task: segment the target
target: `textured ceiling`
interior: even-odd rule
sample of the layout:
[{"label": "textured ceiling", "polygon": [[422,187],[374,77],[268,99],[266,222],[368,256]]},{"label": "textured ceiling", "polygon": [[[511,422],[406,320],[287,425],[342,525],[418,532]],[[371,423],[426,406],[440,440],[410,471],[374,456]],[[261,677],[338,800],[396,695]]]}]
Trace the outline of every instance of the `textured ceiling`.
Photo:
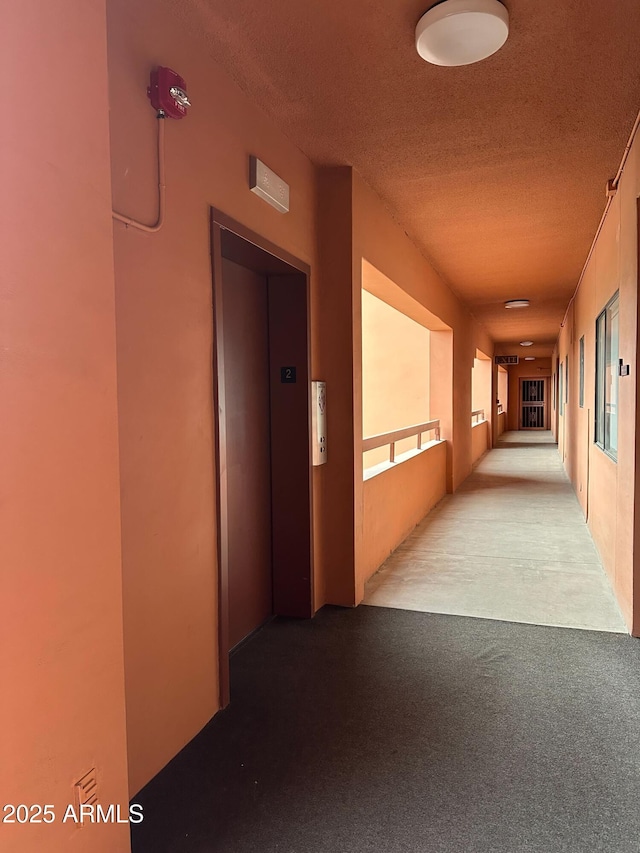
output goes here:
[{"label": "textured ceiling", "polygon": [[[442,69],[420,60],[412,43],[415,23],[431,4],[428,0],[210,0],[166,0],[206,35],[213,55],[275,120],[284,133],[318,164],[351,164],[382,198],[402,226],[506,353],[523,337],[536,340],[536,354],[550,353],[604,208],[606,180],[614,176],[640,104],[640,2],[636,0],[506,0],[512,30],[508,42],[498,53],[477,65]],[[502,301],[524,297],[531,299],[532,309],[506,312]]]}]

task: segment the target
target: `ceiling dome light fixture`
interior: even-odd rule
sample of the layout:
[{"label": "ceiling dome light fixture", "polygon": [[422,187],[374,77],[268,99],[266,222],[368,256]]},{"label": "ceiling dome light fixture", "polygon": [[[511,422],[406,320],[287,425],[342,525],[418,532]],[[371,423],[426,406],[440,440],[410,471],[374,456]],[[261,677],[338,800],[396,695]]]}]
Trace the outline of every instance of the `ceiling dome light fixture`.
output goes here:
[{"label": "ceiling dome light fixture", "polygon": [[505,301],[504,305],[505,309],[509,309],[522,308],[529,307],[530,303],[529,299],[518,299],[514,300]]},{"label": "ceiling dome light fixture", "polygon": [[531,357],[525,357],[524,360],[526,361],[530,361],[537,360],[535,359],[537,358],[529,356]]},{"label": "ceiling dome light fixture", "polygon": [[521,341],[519,346],[528,347],[533,345],[533,341],[528,340],[526,341]]},{"label": "ceiling dome light fixture", "polygon": [[423,59],[433,64],[441,66],[462,66],[480,61],[490,56],[501,48],[507,40],[509,29],[509,18],[507,8],[498,0],[445,0],[430,8],[420,19],[416,27],[415,35],[416,49]]}]

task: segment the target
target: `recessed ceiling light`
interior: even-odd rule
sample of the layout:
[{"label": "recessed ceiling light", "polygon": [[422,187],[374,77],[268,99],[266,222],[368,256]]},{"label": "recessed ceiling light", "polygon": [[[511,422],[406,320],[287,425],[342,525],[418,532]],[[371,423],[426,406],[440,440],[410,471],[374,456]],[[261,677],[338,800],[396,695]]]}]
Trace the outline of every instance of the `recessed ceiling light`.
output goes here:
[{"label": "recessed ceiling light", "polygon": [[531,346],[533,345],[533,341],[522,341],[521,340],[520,345],[526,347]]},{"label": "recessed ceiling light", "polygon": [[509,31],[509,18],[507,8],[498,0],[444,0],[428,10],[419,20],[415,32],[416,48],[420,56],[428,62],[441,66],[459,66],[471,64],[485,59],[501,48],[507,39]]},{"label": "recessed ceiling light", "polygon": [[529,307],[530,303],[529,299],[517,299],[515,300],[509,300],[504,303],[504,307],[507,309],[522,308]]},{"label": "recessed ceiling light", "polygon": [[527,361],[532,361],[537,359],[534,357],[525,357],[524,360]]}]

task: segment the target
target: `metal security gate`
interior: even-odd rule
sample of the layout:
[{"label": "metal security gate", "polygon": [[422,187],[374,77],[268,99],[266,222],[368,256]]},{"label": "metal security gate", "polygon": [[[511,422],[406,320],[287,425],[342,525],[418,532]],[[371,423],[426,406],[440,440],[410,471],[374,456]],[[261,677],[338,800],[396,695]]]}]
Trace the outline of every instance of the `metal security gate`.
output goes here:
[{"label": "metal security gate", "polygon": [[521,408],[520,429],[540,429],[542,430],[546,428],[546,408],[545,389],[546,383],[545,379],[521,379]]}]

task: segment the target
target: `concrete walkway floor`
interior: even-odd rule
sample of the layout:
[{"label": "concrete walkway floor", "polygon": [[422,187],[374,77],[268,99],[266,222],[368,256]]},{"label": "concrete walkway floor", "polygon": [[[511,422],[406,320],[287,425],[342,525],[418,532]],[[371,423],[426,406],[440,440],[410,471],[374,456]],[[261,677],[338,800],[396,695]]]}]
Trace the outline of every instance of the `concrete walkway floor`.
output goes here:
[{"label": "concrete walkway floor", "polygon": [[564,471],[551,432],[505,432],[497,448],[488,452],[455,494],[446,496],[396,549],[367,584],[364,604],[369,605],[510,621],[622,633],[627,631],[572,487]]}]

